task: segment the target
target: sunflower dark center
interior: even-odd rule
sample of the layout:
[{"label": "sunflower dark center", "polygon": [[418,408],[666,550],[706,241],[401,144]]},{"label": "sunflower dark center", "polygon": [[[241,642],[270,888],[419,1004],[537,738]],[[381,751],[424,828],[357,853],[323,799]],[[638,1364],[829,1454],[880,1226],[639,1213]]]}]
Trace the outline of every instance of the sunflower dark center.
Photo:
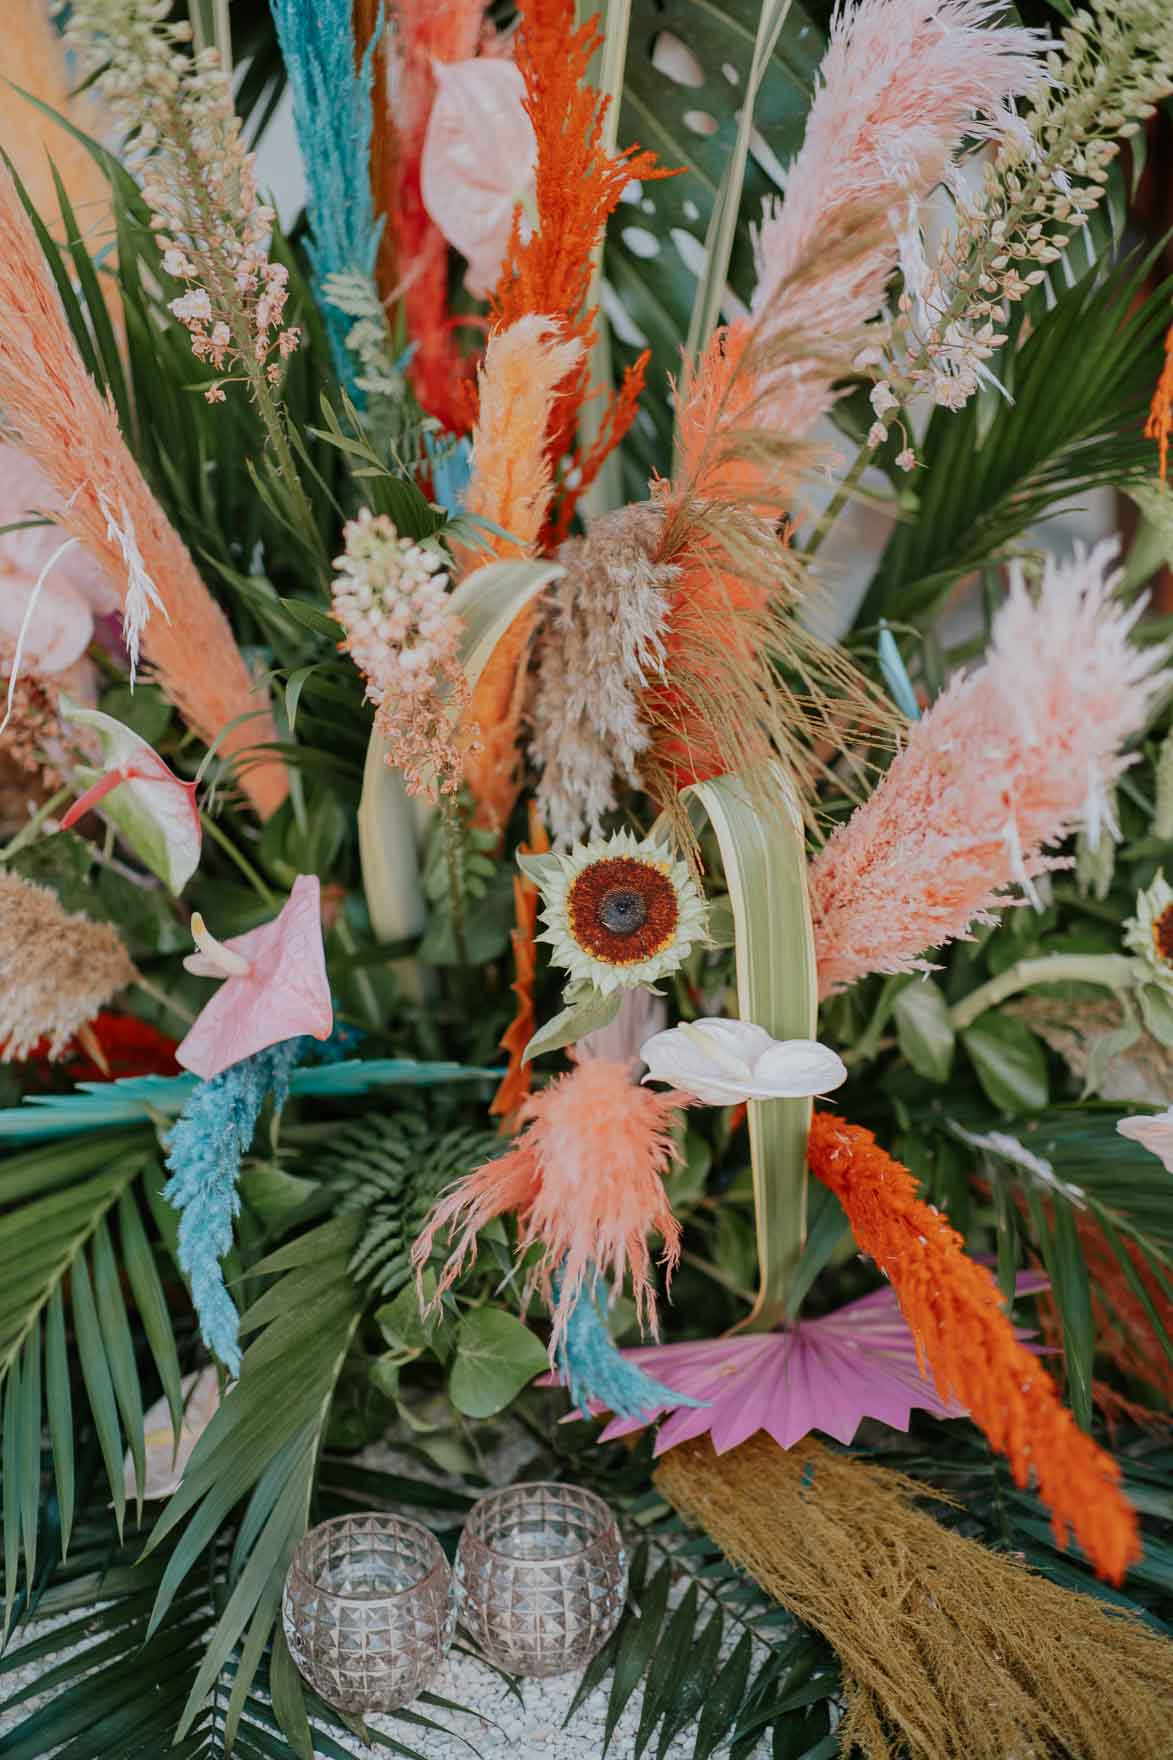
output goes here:
[{"label": "sunflower dark center", "polygon": [[639,930],[647,920],[648,908],[644,897],[633,888],[617,887],[606,893],[598,903],[597,912],[600,923],[608,930],[617,935],[624,936],[632,934]]},{"label": "sunflower dark center", "polygon": [[1169,905],[1153,923],[1152,933],[1154,945],[1158,956],[1166,962],[1173,963],[1173,905]]},{"label": "sunflower dark center", "polygon": [[600,858],[581,870],[570,887],[567,902],[568,928],[579,946],[598,960],[618,967],[635,965],[658,954],[673,941],[679,917],[679,908],[673,881],[655,864],[625,856]]}]

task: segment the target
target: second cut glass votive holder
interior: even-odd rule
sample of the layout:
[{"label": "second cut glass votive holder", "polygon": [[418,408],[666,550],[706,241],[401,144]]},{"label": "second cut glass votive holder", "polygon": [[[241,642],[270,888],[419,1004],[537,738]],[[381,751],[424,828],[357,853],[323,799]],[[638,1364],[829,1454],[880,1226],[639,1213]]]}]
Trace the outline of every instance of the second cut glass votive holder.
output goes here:
[{"label": "second cut glass votive holder", "polygon": [[436,1675],[451,1644],[456,1619],[451,1572],[441,1546],[432,1533],[417,1523],[382,1512],[334,1518],[312,1529],[301,1541],[290,1565],[283,1596],[283,1626],[289,1650],[300,1672],[321,1698],[339,1710],[362,1713],[398,1710],[426,1688]]},{"label": "second cut glass votive holder", "polygon": [[582,1667],[598,1652],[618,1623],[626,1593],[626,1557],[614,1516],[602,1498],[578,1487],[557,1483],[525,1483],[488,1494],[473,1507],[462,1532],[455,1565],[459,1618],[485,1657],[504,1670],[528,1678],[553,1676]]}]

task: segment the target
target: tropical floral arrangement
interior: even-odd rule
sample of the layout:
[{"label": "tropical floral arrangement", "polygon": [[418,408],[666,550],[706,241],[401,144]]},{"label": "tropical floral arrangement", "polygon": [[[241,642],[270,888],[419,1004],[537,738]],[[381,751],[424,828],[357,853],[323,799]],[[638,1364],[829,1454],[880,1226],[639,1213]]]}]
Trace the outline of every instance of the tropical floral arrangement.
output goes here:
[{"label": "tropical floral arrangement", "polygon": [[[410,1505],[451,1541],[502,1436],[527,1437],[535,1464],[602,1489],[637,1542],[629,1611],[580,1691],[610,1680],[606,1739],[643,1681],[637,1754],[694,1730],[696,1755],[1005,1755],[1166,1753],[1173,1597],[1173,662],[1160,582],[1173,553],[1171,291],[1138,189],[1168,171],[1173,19],[1165,0],[985,1],[610,0],[597,19],[567,0],[302,0],[17,1],[0,129],[0,1279],[5,1675],[44,1665],[0,1705],[12,1755],[337,1755],[344,1722],[300,1681],[277,1618],[287,1564],[309,1525],[341,1509]],[[285,228],[265,196],[266,151],[291,110],[305,197]],[[1052,516],[1116,494],[1107,537],[1066,539]],[[430,1695],[382,1745],[416,1755],[447,1702]],[[394,1445],[393,1472],[359,1452]]]}]

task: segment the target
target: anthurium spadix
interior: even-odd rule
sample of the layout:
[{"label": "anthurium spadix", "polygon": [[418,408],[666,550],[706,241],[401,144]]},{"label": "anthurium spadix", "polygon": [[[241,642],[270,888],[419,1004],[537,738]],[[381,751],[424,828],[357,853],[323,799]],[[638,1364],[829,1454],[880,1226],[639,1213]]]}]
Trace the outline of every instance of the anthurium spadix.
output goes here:
[{"label": "anthurium spadix", "polygon": [[100,810],[142,862],[175,894],[180,893],[198,866],[201,849],[201,825],[195,801],[195,784],[176,777],[147,741],[112,716],[80,705],[63,695],[59,702],[63,719],[94,732],[101,745],[102,768],[78,764],[74,776],[86,788],[62,819],[62,829],[68,829],[90,810]]}]

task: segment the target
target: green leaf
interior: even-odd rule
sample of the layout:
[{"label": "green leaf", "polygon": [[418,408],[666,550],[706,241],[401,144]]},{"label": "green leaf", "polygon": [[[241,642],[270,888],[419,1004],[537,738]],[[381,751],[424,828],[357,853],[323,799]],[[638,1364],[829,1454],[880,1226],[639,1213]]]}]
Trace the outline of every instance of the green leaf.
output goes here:
[{"label": "green leaf", "polygon": [[[776,793],[776,808],[768,812],[758,805],[738,778],[725,776],[686,789],[705,811],[718,839],[736,927],[735,957],[740,1017],[762,1027],[778,1039],[814,1039],[817,1034],[817,971],[806,876],[807,868],[803,828],[785,772],[775,765],[769,778]],[[759,1286],[753,1317],[766,1322],[788,1312],[793,1278],[806,1237],[806,1152],[811,1110],[809,1098],[749,1102],[748,1111],[755,1205]]]},{"label": "green leaf", "polygon": [[1137,993],[1145,1027],[1162,1045],[1168,1048],[1173,1047],[1173,1001],[1158,985],[1146,984],[1139,987]]},{"label": "green leaf", "polygon": [[989,1011],[962,1032],[961,1038],[984,1092],[996,1107],[1008,1114],[1040,1111],[1047,1105],[1049,1090],[1045,1055],[1036,1038],[1022,1022],[1010,1016]]},{"label": "green leaf", "polygon": [[59,1283],[53,1289],[47,1313],[45,1371],[47,1415],[53,1455],[61,1534],[62,1557],[67,1555],[73,1522],[75,1498],[73,1419],[69,1367],[65,1335],[63,1296]]},{"label": "green leaf", "polygon": [[461,618],[464,627],[459,658],[470,688],[474,689],[495,648],[519,615],[544,588],[566,572],[559,563],[521,560],[487,564],[465,576],[450,598],[450,606]]},{"label": "green leaf", "polygon": [[744,1633],[723,1667],[706,1699],[699,1722],[692,1760],[708,1760],[729,1730],[734,1721],[748,1682],[752,1656],[752,1640],[749,1633]]},{"label": "green leaf", "polygon": [[618,1016],[623,992],[618,989],[607,996],[590,988],[585,994],[578,995],[530,1038],[523,1055],[523,1063],[579,1041],[588,1033],[598,1031],[609,1025]]},{"label": "green leaf", "polygon": [[640,1598],[639,1618],[628,1625],[618,1649],[605,1719],[603,1751],[605,1755],[623,1712],[659,1644],[665,1616],[671,1576],[671,1565],[665,1560]]},{"label": "green leaf", "polygon": [[466,1313],[457,1332],[455,1357],[447,1389],[455,1407],[467,1417],[487,1418],[503,1410],[535,1376],[547,1366],[547,1353],[535,1335],[520,1320],[503,1309],[485,1307]]},{"label": "green leaf", "polygon": [[1101,484],[1117,488],[1152,475],[1152,461],[1142,436],[1144,415],[1160,366],[1160,340],[1168,315],[1168,286],[1140,297],[1151,264],[1132,260],[1105,277],[1098,262],[1070,289],[1052,277],[1057,297],[1051,309],[1032,307],[1029,335],[999,352],[995,368],[1012,399],[993,392],[973,398],[961,412],[936,409],[918,452],[925,467],[917,475],[918,517],[897,522],[856,622],[869,626],[886,617],[903,623],[926,620],[952,585],[1058,506]]},{"label": "green leaf", "polygon": [[892,1011],[901,1052],[918,1073],[937,1083],[947,1082],[952,1067],[955,1033],[950,1023],[948,1006],[941,991],[933,980],[914,978],[895,998]]},{"label": "green leaf", "polygon": [[167,733],[173,714],[172,706],[158,686],[139,682],[132,691],[129,685],[117,685],[103,692],[99,704],[101,711],[129,728],[152,747],[157,747]]}]

